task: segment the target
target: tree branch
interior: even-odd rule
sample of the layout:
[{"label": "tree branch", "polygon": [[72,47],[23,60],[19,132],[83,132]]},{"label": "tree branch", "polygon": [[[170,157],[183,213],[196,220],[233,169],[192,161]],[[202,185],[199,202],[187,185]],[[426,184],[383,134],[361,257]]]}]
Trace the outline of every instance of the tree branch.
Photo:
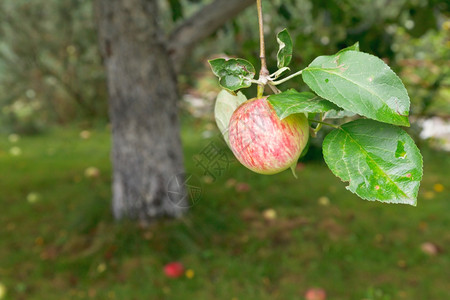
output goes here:
[{"label": "tree branch", "polygon": [[215,0],[215,1],[201,9],[188,19],[182,23],[171,33],[168,45],[168,49],[173,61],[174,67],[178,74],[181,69],[182,65],[196,44],[213,33],[226,22],[238,14],[244,9],[256,2],[253,0]]}]

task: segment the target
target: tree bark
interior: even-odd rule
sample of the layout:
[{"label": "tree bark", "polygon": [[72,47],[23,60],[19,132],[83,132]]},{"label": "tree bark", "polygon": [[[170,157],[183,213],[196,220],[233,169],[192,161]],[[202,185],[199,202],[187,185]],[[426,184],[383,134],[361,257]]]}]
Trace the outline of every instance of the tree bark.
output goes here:
[{"label": "tree bark", "polygon": [[183,186],[180,186],[180,199],[174,199],[172,194],[169,198],[168,187],[170,180],[175,176],[183,173],[183,157],[177,113],[177,81],[157,20],[157,1],[149,0],[97,0],[96,5],[100,46],[106,68],[109,97],[109,108],[112,127],[113,196],[113,212],[116,219],[127,217],[146,222],[162,216],[178,216],[184,211]]},{"label": "tree bark", "polygon": [[145,224],[161,216],[179,216],[187,209],[189,195],[184,184],[184,176],[183,157],[177,113],[177,82],[174,65],[179,69],[185,58],[196,43],[213,32],[221,25],[240,11],[251,4],[254,0],[216,0],[199,11],[191,18],[182,23],[172,34],[170,46],[166,45],[162,32],[157,23],[158,13],[156,0],[96,0],[95,5],[99,36],[100,47],[106,68],[109,99],[109,110],[112,127],[113,199],[113,214],[117,220],[126,217],[138,219]]}]

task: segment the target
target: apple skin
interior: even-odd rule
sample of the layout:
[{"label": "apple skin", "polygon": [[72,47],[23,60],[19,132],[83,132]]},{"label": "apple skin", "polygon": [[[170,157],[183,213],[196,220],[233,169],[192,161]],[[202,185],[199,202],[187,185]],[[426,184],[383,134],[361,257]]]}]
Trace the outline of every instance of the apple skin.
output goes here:
[{"label": "apple skin", "polygon": [[179,262],[173,262],[166,264],[164,267],[164,273],[165,273],[167,277],[173,278],[177,278],[183,275],[184,271],[184,265]]},{"label": "apple skin", "polygon": [[302,114],[294,114],[280,120],[277,115],[271,104],[267,101],[267,97],[250,99],[239,106],[232,115],[229,125],[229,139],[230,147],[237,159],[247,168],[257,173],[266,175],[275,174],[285,170],[295,164],[306,145],[309,137],[309,126],[307,118]]}]

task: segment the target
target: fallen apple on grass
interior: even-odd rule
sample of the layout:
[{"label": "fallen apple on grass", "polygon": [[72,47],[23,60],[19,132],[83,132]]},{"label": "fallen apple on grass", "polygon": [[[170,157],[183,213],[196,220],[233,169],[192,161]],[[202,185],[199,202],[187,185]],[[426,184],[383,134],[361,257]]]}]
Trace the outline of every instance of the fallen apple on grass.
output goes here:
[{"label": "fallen apple on grass", "polygon": [[308,300],[326,300],[326,291],[320,288],[311,288],[307,290],[305,294],[305,299]]},{"label": "fallen apple on grass", "polygon": [[177,278],[183,275],[184,273],[184,265],[179,262],[173,262],[166,264],[164,267],[164,272],[167,277],[173,278]]},{"label": "fallen apple on grass", "polygon": [[250,99],[239,106],[234,112],[229,123],[228,134],[230,147],[237,159],[245,166],[249,169],[257,173],[269,175],[278,173],[296,165],[297,161],[306,145],[309,137],[309,126],[307,118],[302,114],[293,114],[281,120],[280,120],[272,106],[267,100],[267,97]]}]

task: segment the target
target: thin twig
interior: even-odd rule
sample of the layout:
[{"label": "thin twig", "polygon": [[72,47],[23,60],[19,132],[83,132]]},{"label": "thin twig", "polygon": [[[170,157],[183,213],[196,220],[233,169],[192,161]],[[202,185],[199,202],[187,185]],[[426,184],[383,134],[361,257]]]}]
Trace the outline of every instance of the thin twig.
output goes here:
[{"label": "thin twig", "polygon": [[340,128],[340,126],[324,122],[315,120],[316,119],[308,119],[309,121],[325,125],[335,128]]},{"label": "thin twig", "polygon": [[321,123],[319,123],[314,130],[315,133],[318,133],[322,127],[323,124]]},{"label": "thin twig", "polygon": [[303,70],[301,70],[287,77],[277,81],[271,81],[271,84],[276,85],[278,85],[287,81],[294,77],[299,76],[297,75],[301,75]]},{"label": "thin twig", "polygon": [[[318,124],[314,130],[315,133],[318,133],[321,129],[323,124],[322,123],[318,123]],[[323,115],[324,117],[323,112],[321,112],[320,115],[320,120],[322,121],[324,120]]]},{"label": "thin twig", "polygon": [[258,98],[263,96],[264,90],[264,86],[266,81],[267,83],[267,77],[269,74],[266,61],[265,52],[264,33],[263,24],[262,5],[261,0],[256,0],[257,4],[258,19],[259,25],[260,50],[261,67],[260,71],[260,75],[259,80],[263,83],[258,86],[258,90],[257,93]]},{"label": "thin twig", "polygon": [[269,83],[268,85],[272,91],[276,94],[278,94],[282,92],[275,86]]}]

